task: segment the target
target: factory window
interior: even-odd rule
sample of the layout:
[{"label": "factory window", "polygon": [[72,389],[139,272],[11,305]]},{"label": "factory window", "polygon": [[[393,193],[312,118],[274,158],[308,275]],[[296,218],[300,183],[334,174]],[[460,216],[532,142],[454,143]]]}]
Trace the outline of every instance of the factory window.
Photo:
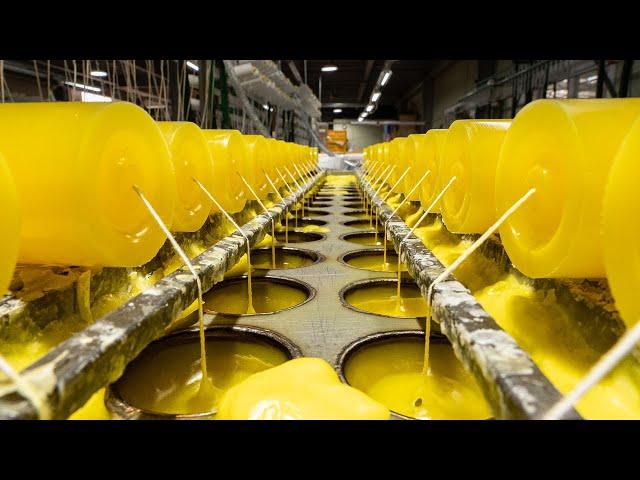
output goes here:
[{"label": "factory window", "polygon": [[557,82],[549,83],[547,86],[546,98],[568,98],[568,79],[564,79]]},{"label": "factory window", "polygon": [[81,101],[86,102],[111,102],[113,98],[106,96],[102,95],[84,91],[81,91]]},{"label": "factory window", "polygon": [[579,83],[578,98],[595,98],[596,96],[597,72],[594,70],[584,74],[579,77]]}]

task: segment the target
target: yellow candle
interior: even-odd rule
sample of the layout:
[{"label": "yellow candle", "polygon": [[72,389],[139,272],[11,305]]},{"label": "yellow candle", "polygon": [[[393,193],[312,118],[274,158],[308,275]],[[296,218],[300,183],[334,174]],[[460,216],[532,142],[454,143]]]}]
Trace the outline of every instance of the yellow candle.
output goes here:
[{"label": "yellow candle", "polygon": [[[411,167],[411,169],[404,178],[400,186],[400,190],[406,197],[411,191],[415,185],[426,172],[427,166],[424,160],[425,154],[425,143],[426,135],[422,134],[411,134],[407,138],[405,153],[405,163],[402,169],[402,174],[407,167]],[[420,191],[422,187],[418,187],[412,194],[408,201],[420,201]],[[432,171],[429,175],[422,183],[433,183]]]},{"label": "yellow candle", "polygon": [[500,227],[500,235],[509,258],[520,271],[531,277],[601,277],[605,276],[601,227],[602,203],[606,179],[616,153],[632,123],[640,114],[640,99],[617,99],[540,100],[530,103],[519,112],[508,133],[501,153],[496,180],[496,204],[498,211],[503,211],[530,188],[536,188],[536,193]]},{"label": "yellow candle", "polygon": [[[214,186],[211,193],[225,210],[230,213],[236,213],[242,210],[248,198],[246,188],[238,175],[248,173],[242,168],[246,168],[246,148],[241,133],[235,130],[202,130],[207,141],[211,154],[213,165]],[[214,211],[218,210],[214,206]]]},{"label": "yellow candle", "polygon": [[207,219],[213,204],[201,189],[196,187],[193,178],[197,179],[209,189],[213,189],[213,168],[211,156],[204,136],[198,126],[190,122],[157,122],[168,144],[176,176],[177,193],[172,230],[178,232],[193,232],[199,230]]},{"label": "yellow candle", "polygon": [[345,376],[350,384],[397,413],[419,419],[445,419],[474,420],[489,419],[492,415],[488,405],[474,379],[457,359],[450,345],[431,342],[429,350],[429,370],[426,375],[423,371],[424,340],[417,338],[402,339],[366,346],[352,355],[345,367]]},{"label": "yellow candle", "polygon": [[[442,159],[442,152],[447,133],[447,129],[430,129],[424,136],[421,147],[420,161],[424,163],[424,169],[431,172],[429,176],[419,187],[421,207],[426,210],[433,202],[440,191],[449,179],[444,179],[444,184],[440,171],[440,163]],[[433,213],[440,213],[441,209],[441,202],[439,202],[432,210]]]},{"label": "yellow candle", "polygon": [[133,189],[133,184],[140,187],[167,225],[171,228],[176,198],[175,174],[166,142],[156,122],[142,109],[130,103],[39,102],[0,104],[0,147],[14,179],[21,207],[22,220],[19,261],[23,263],[118,266],[123,267],[142,265],[152,259],[165,241],[165,237]]},{"label": "yellow candle", "polygon": [[389,418],[389,412],[386,407],[356,389],[342,383],[333,368],[324,360],[317,358],[300,358],[291,360],[276,367],[253,375],[227,391],[220,403],[217,419],[236,420],[244,419],[267,420],[283,420],[287,419],[308,420],[334,419],[339,420],[385,420]]},{"label": "yellow candle", "polygon": [[[395,166],[391,174],[387,183],[390,185],[394,185],[405,170],[408,165],[406,165],[407,161],[406,155],[408,140],[404,137],[396,137],[390,143],[388,158],[388,162]],[[396,191],[400,193],[400,188],[396,186]]]},{"label": "yellow candle", "polygon": [[272,174],[269,170],[272,159],[272,151],[266,138],[260,135],[243,135],[247,151],[248,162],[253,173],[251,186],[262,201],[266,199],[269,193],[271,193],[271,188],[266,177],[265,171],[269,174],[269,178],[276,184]]},{"label": "yellow candle", "polygon": [[504,120],[458,120],[452,123],[448,131],[443,150],[440,174],[442,179],[449,179],[455,175],[455,181],[442,198],[441,210],[444,223],[452,233],[483,233],[497,220],[495,201],[495,176],[501,145],[511,122]]},{"label": "yellow candle", "polygon": [[640,301],[636,287],[640,284],[640,266],[638,262],[638,251],[637,240],[640,236],[640,227],[638,211],[640,204],[638,200],[639,192],[636,180],[638,171],[638,158],[640,158],[640,119],[637,119],[618,150],[607,182],[604,199],[603,218],[604,258],[608,282],[615,300],[616,306],[628,327],[634,324],[640,319]]},{"label": "yellow candle", "polygon": [[18,255],[20,232],[20,206],[18,200],[18,196],[13,178],[3,156],[0,153],[0,210],[2,213],[1,221],[3,232],[0,236],[0,296],[6,292],[10,284],[16,264]]}]

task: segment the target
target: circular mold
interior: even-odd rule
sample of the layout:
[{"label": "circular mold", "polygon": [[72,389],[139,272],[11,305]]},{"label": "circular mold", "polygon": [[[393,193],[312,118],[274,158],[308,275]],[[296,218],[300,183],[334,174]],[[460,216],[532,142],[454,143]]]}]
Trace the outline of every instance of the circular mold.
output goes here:
[{"label": "circular mold", "polygon": [[[164,348],[176,348],[192,343],[199,359],[199,330],[198,327],[174,332],[151,343],[128,365],[120,379],[108,386],[105,393],[105,405],[112,416],[119,419],[164,420],[210,419],[216,415],[214,411],[204,413],[186,414],[166,413],[132,405],[133,401],[127,400],[133,396],[127,394],[127,375],[135,372],[148,358],[152,358]],[[301,357],[302,353],[299,347],[285,337],[274,331],[252,326],[239,326],[218,325],[206,327],[205,334],[207,344],[232,341],[250,344],[257,344],[267,350],[275,349],[284,361]],[[210,359],[214,360],[213,356],[229,353],[228,349],[224,353],[214,347],[206,349]]]},{"label": "circular mold", "polygon": [[355,218],[355,219],[368,220],[371,216],[368,211],[364,210],[354,210],[356,211],[352,211],[344,212],[343,215]]},{"label": "circular mold", "polygon": [[[304,218],[311,218],[327,216],[331,214],[330,212],[322,210],[314,210],[306,208],[305,209],[305,213]],[[301,209],[297,210],[301,213]]]},{"label": "circular mold", "polygon": [[[362,280],[351,283],[342,288],[339,293],[340,302],[347,308],[362,313],[371,314],[389,318],[403,319],[426,318],[428,312],[428,308],[419,288],[414,281],[406,278],[401,279],[401,295],[404,300],[400,307],[409,313],[405,315],[395,314],[396,304],[397,278],[377,278]],[[389,314],[392,304],[394,309],[394,314]]]},{"label": "circular mold", "polygon": [[[424,353],[425,332],[421,330],[402,330],[377,333],[360,338],[348,345],[339,353],[335,362],[335,367],[342,382],[362,391],[383,404],[388,403],[388,390],[384,398],[380,398],[380,382],[385,380],[385,376],[401,375],[402,382],[407,382],[407,374],[416,379],[416,374],[422,375],[422,365]],[[429,342],[432,355],[437,352],[438,356],[431,363],[435,376],[447,378],[445,385],[450,386],[455,380],[468,387],[462,390],[473,396],[473,400],[487,403],[475,380],[464,368],[456,357],[449,341],[444,335],[432,334]],[[415,420],[415,417],[394,410],[393,405],[387,405],[393,419]],[[487,416],[482,415],[484,409],[475,411],[473,415],[479,420],[491,419],[491,415],[486,404]],[[403,350],[401,360],[396,356],[397,352],[392,349],[393,345]],[[375,384],[378,391],[368,391],[367,385]],[[395,384],[394,393],[399,392]],[[396,407],[400,405],[394,397]],[[455,368],[450,368],[453,361]],[[365,365],[371,368],[365,370]]]},{"label": "circular mold", "polygon": [[[288,243],[308,243],[322,240],[326,239],[326,235],[321,233],[315,232],[305,232],[292,230],[288,232]],[[286,236],[284,231],[277,232],[276,230],[275,234],[277,242],[283,243],[287,240],[287,236]]]},{"label": "circular mold", "polygon": [[257,270],[280,270],[301,268],[316,264],[324,260],[324,256],[314,251],[284,246],[275,246],[276,268],[271,268],[272,260],[272,251],[271,247],[264,247],[251,250],[251,259],[252,267]]},{"label": "circular mold", "polygon": [[[358,229],[375,231],[375,221],[371,221],[371,219],[358,219],[354,220],[350,220],[342,223],[342,225],[349,227]],[[378,227],[378,231],[382,232],[384,229],[383,225],[379,221]]]},{"label": "circular mold", "polygon": [[[387,270],[383,269],[384,251],[382,248],[371,248],[352,251],[343,254],[337,259],[342,263],[352,268],[368,271],[390,273],[397,273],[398,254],[392,249],[387,249]],[[406,266],[401,262],[401,272],[407,272]]]},{"label": "circular mold", "polygon": [[[356,244],[373,247],[383,246],[383,236],[379,231],[377,236],[375,230],[372,231],[347,233],[343,234],[339,237],[341,240]],[[393,251],[393,244],[391,241],[387,241],[387,248],[391,248]]]},{"label": "circular mold", "polygon": [[348,208],[360,210],[364,209],[365,206],[364,206],[363,202],[352,202],[348,203],[344,203],[343,206],[346,208]]},{"label": "circular mold", "polygon": [[312,202],[307,205],[310,208],[330,208],[331,206],[330,204],[318,202],[319,203],[313,202]]},{"label": "circular mold", "polygon": [[257,313],[239,313],[246,312],[248,303],[248,293],[247,276],[231,277],[213,286],[204,296],[204,309],[206,313],[237,317],[268,315],[293,309],[309,302],[316,296],[316,290],[305,282],[288,278],[269,275],[261,276],[252,275],[253,307]]}]

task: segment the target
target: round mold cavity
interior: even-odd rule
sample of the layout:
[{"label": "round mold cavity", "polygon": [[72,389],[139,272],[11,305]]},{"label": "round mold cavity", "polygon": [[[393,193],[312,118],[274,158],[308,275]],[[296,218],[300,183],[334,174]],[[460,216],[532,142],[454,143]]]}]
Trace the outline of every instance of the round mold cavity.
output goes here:
[{"label": "round mold cavity", "polygon": [[[358,219],[354,220],[350,220],[342,223],[342,224],[348,227],[365,230],[370,230],[375,232],[375,221],[371,221],[370,219]],[[378,227],[378,231],[382,232],[384,229],[383,225],[379,221]]]},{"label": "round mold cavity", "polygon": [[285,243],[288,238],[288,243],[308,243],[312,242],[319,241],[326,239],[326,235],[318,232],[304,232],[300,231],[290,230],[287,237],[284,231],[275,231],[276,240],[280,243]]},{"label": "round mold cavity", "polygon": [[[356,211],[352,211],[344,212],[343,215],[355,218],[355,219],[368,220],[372,217],[371,216],[369,212],[365,210],[354,210]],[[375,217],[373,217],[374,219],[375,221]]]},{"label": "round mold cavity", "polygon": [[350,203],[345,203],[342,205],[346,208],[361,210],[365,207],[363,202],[348,202]]},{"label": "round mold cavity", "polygon": [[[376,333],[360,338],[348,345],[339,353],[335,362],[335,367],[342,382],[360,390],[384,404],[384,399],[376,398],[377,394],[370,394],[362,383],[370,380],[376,383],[389,374],[403,375],[421,373],[424,352],[425,332],[421,330],[402,330]],[[447,338],[439,334],[431,334],[430,339],[430,346],[433,354],[437,348],[439,356],[446,359],[445,365],[454,362],[459,363]],[[353,361],[366,362],[376,371],[377,375],[357,378],[350,370]],[[465,371],[461,376],[463,381],[474,386],[475,394],[481,401],[485,401],[480,389],[475,380],[471,375]],[[399,348],[406,347],[400,362],[395,362],[390,350],[385,349],[394,344]],[[416,417],[401,413],[387,405],[390,410],[392,419],[405,420],[416,420]],[[479,417],[478,420],[492,420],[490,413],[487,417]],[[419,364],[418,368],[411,368],[411,356],[414,364]],[[457,370],[458,375],[465,368],[460,364]]]},{"label": "round mold cavity", "polygon": [[[337,258],[340,262],[352,268],[369,271],[385,273],[397,273],[398,254],[393,250],[387,249],[387,270],[383,269],[384,251],[382,248],[371,248],[352,251],[346,253]],[[407,272],[406,265],[401,262],[401,272]]]},{"label": "round mold cavity", "polygon": [[308,284],[298,280],[270,275],[260,276],[252,275],[253,307],[257,313],[240,313],[246,312],[248,303],[248,294],[247,276],[232,277],[216,284],[203,296],[205,313],[237,317],[268,315],[294,309],[311,301],[316,296],[316,290]]},{"label": "round mold cavity", "polygon": [[[401,298],[404,299],[401,306],[408,314],[402,315],[396,311],[397,278],[376,278],[360,280],[349,284],[342,288],[338,294],[341,302],[346,308],[362,313],[376,315],[389,318],[404,319],[427,318],[428,308],[419,288],[414,281],[408,278],[401,279]],[[394,312],[390,314],[392,307]]]},{"label": "round mold cavity", "polygon": [[307,218],[306,216],[299,219],[297,223],[297,228],[294,220],[289,220],[289,229],[294,228],[301,229],[307,226],[313,226],[324,227],[329,223],[326,221],[313,218]]},{"label": "round mold cavity", "polygon": [[307,267],[319,263],[325,259],[324,256],[314,251],[284,246],[275,246],[276,268],[272,268],[272,251],[271,247],[264,247],[251,250],[251,259],[252,267],[257,270],[284,270]]},{"label": "round mold cavity", "polygon": [[[312,208],[330,208],[331,206],[330,204],[319,202],[312,202],[308,204],[307,207]],[[305,210],[306,212],[306,207]]]},{"label": "round mold cavity", "polygon": [[[311,218],[329,216],[331,213],[327,211],[321,210],[317,210],[305,208],[305,213],[304,218]],[[297,210],[301,213],[301,209]]]},{"label": "round mold cavity", "polygon": [[[166,413],[133,405],[136,401],[127,400],[132,396],[127,394],[127,383],[128,375],[134,374],[148,358],[154,358],[155,354],[159,353],[168,348],[189,350],[189,346],[193,346],[191,354],[195,353],[197,359],[200,355],[200,344],[199,329],[197,327],[174,332],[151,343],[127,366],[122,376],[115,382],[107,387],[105,395],[105,405],[112,416],[117,419],[164,420],[179,420],[208,419],[216,417],[214,411],[203,413],[186,414]],[[243,344],[256,345],[258,349],[264,352],[272,352],[275,357],[279,357],[284,361],[301,357],[302,353],[299,347],[282,335],[272,330],[251,326],[240,326],[217,325],[207,327],[205,331],[208,358],[213,362],[217,360],[216,355],[224,356],[234,350],[228,348],[231,342],[239,342]],[[227,347],[223,350],[215,347],[221,346]]]},{"label": "round mold cavity", "polygon": [[[339,237],[340,239],[348,242],[365,246],[374,247],[379,247],[383,246],[383,236],[379,231],[376,236],[375,230],[371,231],[347,233],[343,234]],[[391,241],[387,241],[387,248],[394,249],[393,244]]]}]

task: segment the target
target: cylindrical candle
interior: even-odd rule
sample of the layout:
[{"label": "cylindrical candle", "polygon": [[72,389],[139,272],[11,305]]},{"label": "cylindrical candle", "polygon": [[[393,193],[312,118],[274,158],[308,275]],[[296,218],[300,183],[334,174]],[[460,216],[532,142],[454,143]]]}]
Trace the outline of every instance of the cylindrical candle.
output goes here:
[{"label": "cylindrical candle", "polygon": [[267,168],[271,161],[271,149],[266,138],[260,135],[243,135],[247,151],[247,159],[253,174],[253,181],[251,185],[254,190],[261,200],[265,199],[272,190],[268,182],[265,173],[265,169],[269,174],[269,178],[273,179],[270,171],[269,173]]},{"label": "cylindrical candle", "polygon": [[448,130],[443,150],[440,174],[442,179],[448,179],[455,175],[456,180],[443,196],[441,210],[444,222],[448,230],[455,233],[482,233],[497,220],[495,202],[495,176],[501,145],[511,122],[507,120],[458,120],[453,122]]},{"label": "cylindrical candle", "polygon": [[178,232],[193,232],[199,230],[207,219],[213,204],[206,194],[196,185],[193,179],[195,178],[208,188],[212,188],[213,180],[213,166],[211,156],[204,136],[198,126],[190,122],[157,122],[168,144],[176,177],[177,193],[172,230]]},{"label": "cylindrical candle", "polygon": [[225,210],[230,213],[236,213],[242,210],[248,198],[246,188],[238,174],[247,173],[242,169],[246,167],[246,152],[242,134],[236,130],[217,130],[211,129],[203,131],[211,153],[213,163],[214,185],[212,194]]},{"label": "cylindrical candle", "polygon": [[[423,209],[427,209],[433,202],[440,191],[449,179],[441,179],[440,164],[443,148],[447,133],[447,129],[430,129],[423,137],[420,161],[424,163],[424,169],[430,171],[429,177],[423,181],[419,189],[421,205]],[[440,213],[441,209],[441,201],[432,210],[433,213]]]},{"label": "cylindrical candle", "polygon": [[[404,137],[395,137],[390,143],[388,157],[388,163],[395,167],[391,173],[388,181],[389,185],[394,185],[405,170],[406,150],[408,140]],[[400,192],[400,186],[396,187],[396,192]]]},{"label": "cylindrical candle", "polygon": [[0,104],[0,150],[4,155],[15,181],[21,207],[22,220],[19,261],[23,263],[119,266],[138,266],[152,259],[165,241],[165,237],[134,190],[133,185],[139,186],[167,225],[171,228],[176,198],[175,175],[167,144],[156,122],[142,109],[130,103],[41,102]]},{"label": "cylindrical candle", "polygon": [[640,299],[636,288],[640,283],[640,251],[636,240],[640,237],[640,193],[637,180],[638,172],[638,160],[640,156],[640,117],[633,125],[618,151],[607,182],[604,199],[603,212],[604,258],[607,277],[616,305],[623,319],[628,326],[635,324],[640,318]]},{"label": "cylindrical candle", "polygon": [[[413,189],[415,185],[423,176],[427,170],[428,166],[425,160],[426,156],[426,134],[412,134],[407,137],[408,141],[407,156],[407,162],[404,168],[411,167],[411,169],[405,177],[403,181],[403,189],[402,193],[406,196]],[[434,180],[433,172],[431,170],[429,174],[423,181],[420,186],[413,192],[409,201],[420,201],[420,195],[421,187],[426,184],[431,184]]]},{"label": "cylindrical candle", "polygon": [[496,180],[496,205],[499,213],[505,210],[533,186],[537,192],[501,226],[500,235],[506,251],[514,265],[524,274],[534,278],[549,277],[603,277],[605,273],[602,250],[601,213],[605,182],[615,155],[630,126],[640,113],[640,99],[582,99],[578,100],[538,100],[527,105],[518,113],[506,137],[500,157]]},{"label": "cylindrical candle", "polygon": [[10,284],[17,261],[20,235],[20,207],[15,184],[12,175],[1,153],[0,155],[0,210],[2,213],[2,235],[0,235],[0,296],[4,295]]}]

